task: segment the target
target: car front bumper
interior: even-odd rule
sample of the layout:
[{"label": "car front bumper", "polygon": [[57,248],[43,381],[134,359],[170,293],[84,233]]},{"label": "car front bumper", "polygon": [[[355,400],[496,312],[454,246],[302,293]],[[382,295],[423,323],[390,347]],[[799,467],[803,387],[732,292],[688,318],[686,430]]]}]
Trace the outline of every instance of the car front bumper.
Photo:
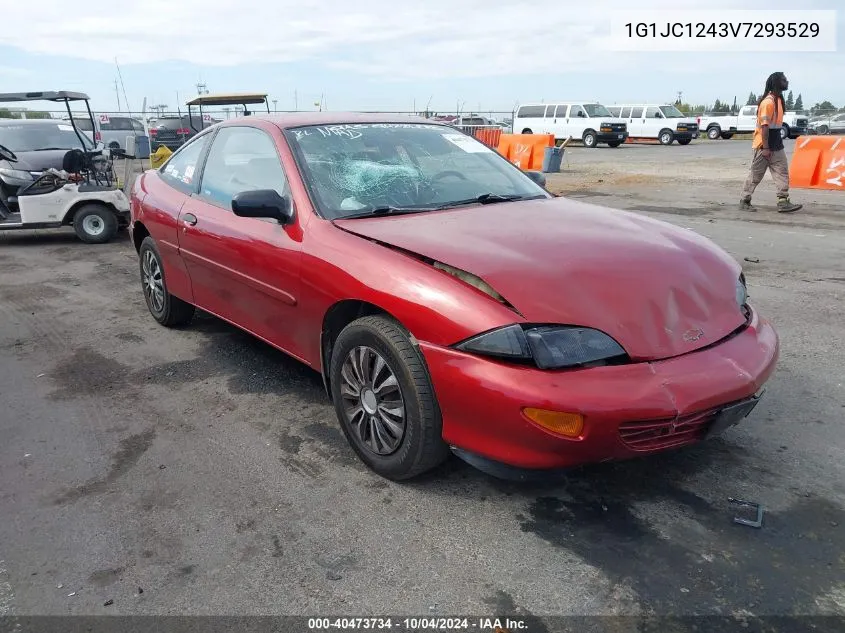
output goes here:
[{"label": "car front bumper", "polygon": [[629,134],[626,132],[600,132],[597,136],[597,142],[602,143],[618,142],[622,143],[628,138]]},{"label": "car front bumper", "polygon": [[[589,463],[632,458],[695,443],[704,439],[723,407],[755,397],[775,369],[779,355],[779,339],[772,325],[752,310],[748,325],[740,332],[712,347],[663,361],[562,371],[544,371],[497,361],[422,342],[420,346],[428,366],[442,415],[444,441],[454,448],[481,459],[521,469],[559,469]],[[521,412],[524,406],[580,414],[584,417],[584,430],[577,439],[558,436],[532,422]]]}]

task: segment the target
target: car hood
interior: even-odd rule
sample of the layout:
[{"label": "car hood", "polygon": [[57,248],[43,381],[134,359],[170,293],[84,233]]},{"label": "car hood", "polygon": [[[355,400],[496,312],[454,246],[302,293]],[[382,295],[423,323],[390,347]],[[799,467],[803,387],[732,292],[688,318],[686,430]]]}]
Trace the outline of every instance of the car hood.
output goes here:
[{"label": "car hood", "polygon": [[52,167],[61,171],[64,157],[70,150],[66,149],[60,150],[31,151],[23,152],[16,152],[17,161],[13,163],[9,163],[9,168],[18,170],[36,172],[44,171]]},{"label": "car hood", "polygon": [[682,354],[715,343],[744,324],[746,318],[736,303],[736,282],[742,269],[737,262],[708,239],[690,231],[648,217],[561,198],[505,203],[408,215],[334,221],[337,226],[359,236],[399,248],[476,275],[511,303],[528,322],[570,324],[599,329],[615,338],[634,360],[654,360]]}]

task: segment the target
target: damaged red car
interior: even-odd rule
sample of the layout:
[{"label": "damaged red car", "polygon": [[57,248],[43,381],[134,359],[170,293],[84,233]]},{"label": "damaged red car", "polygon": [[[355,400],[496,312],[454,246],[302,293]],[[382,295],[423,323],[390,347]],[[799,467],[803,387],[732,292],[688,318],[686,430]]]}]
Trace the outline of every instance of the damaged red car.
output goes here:
[{"label": "damaged red car", "polygon": [[246,331],[320,372],[350,446],[371,469],[388,479],[406,479],[438,466],[451,453],[492,474],[564,468],[586,463],[646,455],[702,441],[743,420],[754,407],[778,360],[779,342],[774,327],[749,304],[741,266],[717,245],[692,231],[639,215],[553,196],[542,185],[542,176],[523,172],[487,146],[450,126],[417,118],[327,113],[238,117],[202,131],[172,155],[162,167],[137,178],[131,193],[131,232],[138,255],[143,294],[150,313],[163,326],[185,325],[198,307]]}]

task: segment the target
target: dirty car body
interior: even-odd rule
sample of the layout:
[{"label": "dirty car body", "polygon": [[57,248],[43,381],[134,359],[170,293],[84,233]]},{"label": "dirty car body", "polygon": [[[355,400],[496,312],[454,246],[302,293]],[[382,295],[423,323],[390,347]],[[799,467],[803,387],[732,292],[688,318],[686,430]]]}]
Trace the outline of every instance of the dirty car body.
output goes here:
[{"label": "dirty car body", "polygon": [[566,468],[589,462],[636,457],[698,442],[738,422],[751,411],[777,362],[779,345],[774,327],[749,305],[741,266],[723,250],[697,233],[638,215],[552,196],[524,173],[478,141],[447,126],[417,118],[315,113],[306,115],[256,116],[225,122],[196,136],[156,171],[149,171],[136,181],[131,196],[133,240],[139,252],[142,287],[150,312],[164,326],[190,322],[195,306],[232,323],[321,372],[346,437],[362,461],[386,478],[405,479],[437,466],[451,451],[488,472]]}]

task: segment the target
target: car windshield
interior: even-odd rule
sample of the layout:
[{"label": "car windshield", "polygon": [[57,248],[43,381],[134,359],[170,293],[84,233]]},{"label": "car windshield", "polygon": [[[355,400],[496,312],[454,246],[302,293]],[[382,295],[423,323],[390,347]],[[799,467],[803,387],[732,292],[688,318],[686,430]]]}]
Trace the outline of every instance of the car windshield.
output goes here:
[{"label": "car windshield", "polygon": [[298,127],[286,132],[314,201],[323,216],[332,219],[358,215],[387,208],[421,211],[472,203],[537,198],[551,196],[545,190],[496,152],[474,138],[446,126],[411,123],[368,123],[342,125]]},{"label": "car windshield", "polygon": [[585,104],[584,108],[590,118],[597,117],[612,117],[612,115],[608,109],[604,106],[600,104]]},{"label": "car windshield", "polygon": [[660,109],[667,118],[684,118],[685,115],[681,112],[673,105],[667,105],[663,106],[660,106]]},{"label": "car windshield", "polygon": [[[40,122],[36,124],[22,124],[0,125],[0,144],[14,152],[22,152],[54,149],[67,150],[80,148],[80,140],[70,123],[60,122],[52,123]],[[93,148],[93,142],[81,132],[88,148]]]}]

